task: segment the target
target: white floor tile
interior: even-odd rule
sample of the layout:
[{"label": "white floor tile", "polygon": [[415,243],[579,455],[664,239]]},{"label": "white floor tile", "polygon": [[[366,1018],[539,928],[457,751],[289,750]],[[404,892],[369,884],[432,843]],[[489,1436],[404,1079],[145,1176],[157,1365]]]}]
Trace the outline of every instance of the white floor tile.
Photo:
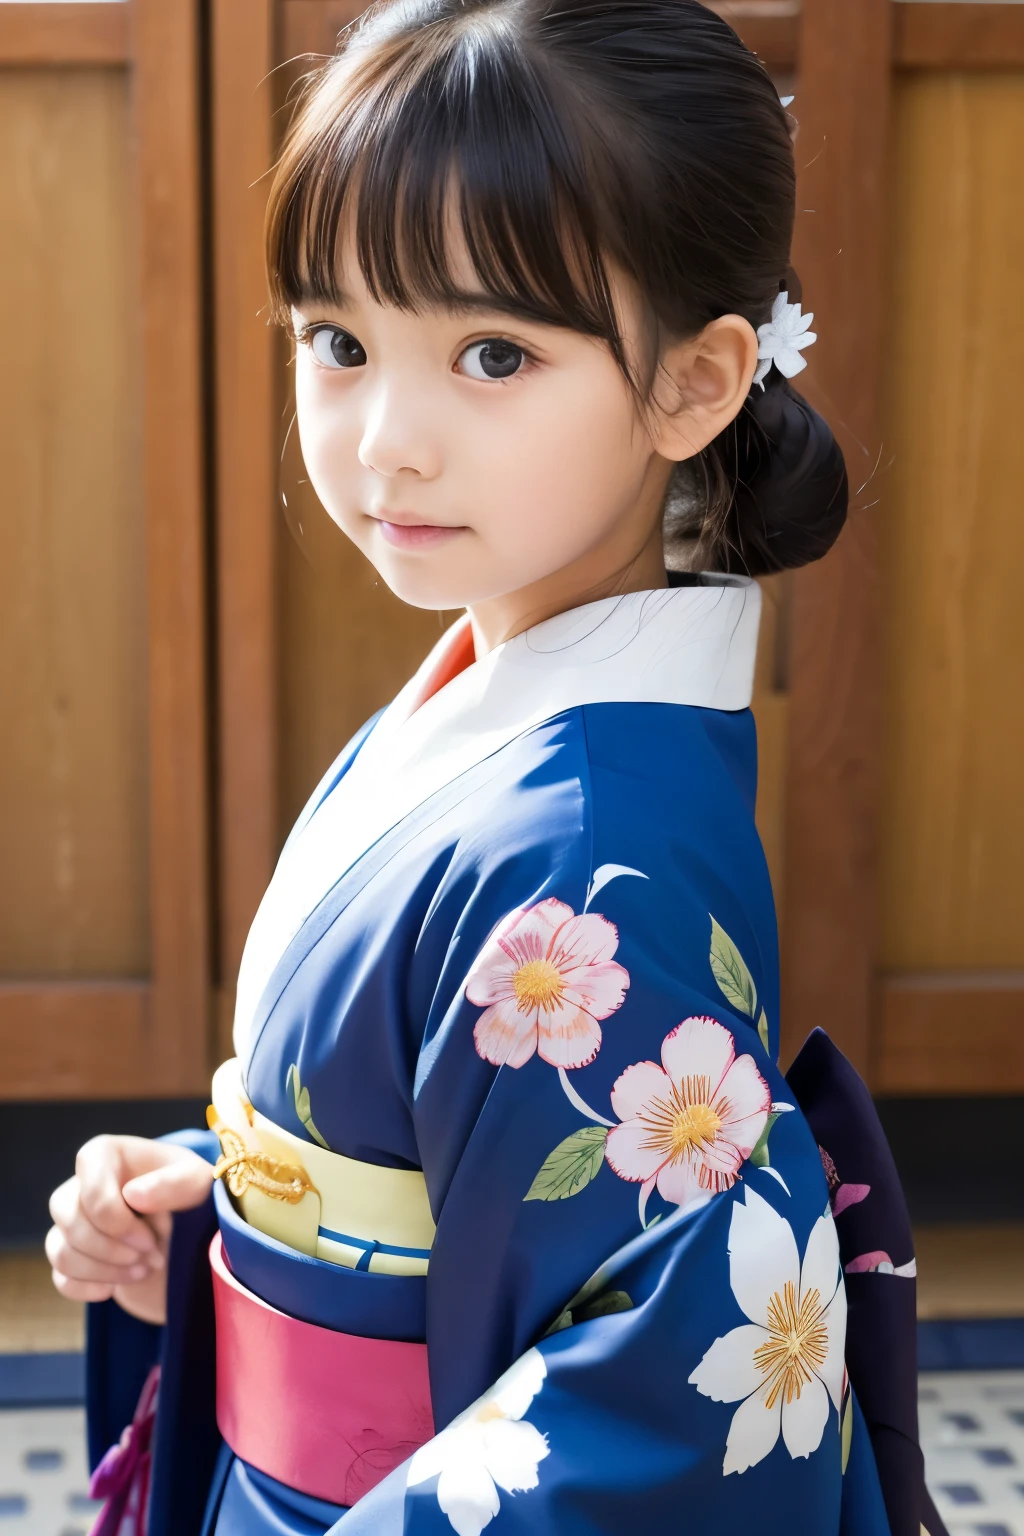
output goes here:
[{"label": "white floor tile", "polygon": [[97,1506],[87,1499],[88,1478],[84,1438],[84,1411],[78,1407],[22,1410],[0,1409],[0,1536],[87,1536]]},{"label": "white floor tile", "polygon": [[1024,1371],[929,1373],[921,1378],[920,1425],[929,1488],[952,1536],[1024,1536]]}]

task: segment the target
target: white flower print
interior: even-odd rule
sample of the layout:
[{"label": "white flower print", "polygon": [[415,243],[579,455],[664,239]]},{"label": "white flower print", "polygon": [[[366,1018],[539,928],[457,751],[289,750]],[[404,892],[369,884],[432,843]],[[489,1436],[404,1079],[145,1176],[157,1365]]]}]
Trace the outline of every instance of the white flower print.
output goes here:
[{"label": "white flower print", "polygon": [[538,1486],[538,1465],[549,1453],[546,1436],[522,1418],[543,1384],[547,1372],[544,1357],[532,1347],[499,1380],[493,1388],[412,1456],[407,1482],[411,1487],[438,1475],[437,1496],[440,1509],[446,1514],[457,1536],[477,1536],[500,1510],[499,1487],[510,1493],[530,1490]]},{"label": "white flower print", "polygon": [[828,1416],[829,1397],[839,1412],[842,1397],[847,1304],[839,1266],[838,1240],[832,1215],[828,1209],[811,1230],[801,1266],[793,1228],[748,1186],[744,1203],[734,1205],[729,1234],[730,1280],[735,1299],[750,1321],[716,1340],[688,1379],[698,1391],[718,1402],[739,1402],[728,1433],[722,1474],[742,1473],[769,1455],[781,1434],[791,1458],[808,1457],[821,1443]]},{"label": "white flower print", "polygon": [[771,320],[757,328],[758,362],[752,382],[764,388],[763,381],[773,364],[784,377],[792,378],[806,367],[807,361],[801,354],[804,349],[814,343],[818,337],[809,328],[814,318],[813,313],[802,315],[800,303],[789,304],[788,291],[779,294],[773,304]]}]

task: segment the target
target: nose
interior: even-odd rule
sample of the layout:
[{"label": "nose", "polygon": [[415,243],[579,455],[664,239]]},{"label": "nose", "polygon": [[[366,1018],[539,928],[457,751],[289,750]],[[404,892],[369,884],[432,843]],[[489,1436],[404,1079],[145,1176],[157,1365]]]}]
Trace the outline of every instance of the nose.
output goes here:
[{"label": "nose", "polygon": [[369,400],[358,452],[359,461],[366,468],[389,478],[408,472],[422,479],[432,479],[440,473],[441,455],[436,432],[432,427],[425,391],[412,386],[411,381],[403,386],[382,383]]}]

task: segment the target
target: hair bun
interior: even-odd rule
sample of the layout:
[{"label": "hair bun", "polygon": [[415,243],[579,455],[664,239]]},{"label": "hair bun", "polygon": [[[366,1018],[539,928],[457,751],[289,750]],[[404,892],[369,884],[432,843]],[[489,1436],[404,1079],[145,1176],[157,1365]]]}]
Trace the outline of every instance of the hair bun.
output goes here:
[{"label": "hair bun", "polygon": [[753,388],[738,419],[714,444],[731,496],[717,527],[705,530],[713,568],[743,572],[754,576],[803,565],[820,558],[832,546],[844,525],[848,504],[848,479],[842,452],[828,425],[775,368],[766,378],[764,391]]}]

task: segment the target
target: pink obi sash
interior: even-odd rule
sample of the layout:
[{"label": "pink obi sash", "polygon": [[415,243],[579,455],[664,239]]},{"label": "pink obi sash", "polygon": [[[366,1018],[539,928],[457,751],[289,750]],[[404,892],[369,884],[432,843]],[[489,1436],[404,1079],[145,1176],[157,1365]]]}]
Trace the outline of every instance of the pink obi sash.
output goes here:
[{"label": "pink obi sash", "polygon": [[241,1459],[293,1489],[336,1504],[351,1506],[434,1434],[425,1345],[349,1335],[300,1321],[275,1309],[242,1286],[228,1269],[219,1232],[209,1247],[216,1312],[216,1398],[218,1426],[227,1444]]}]

